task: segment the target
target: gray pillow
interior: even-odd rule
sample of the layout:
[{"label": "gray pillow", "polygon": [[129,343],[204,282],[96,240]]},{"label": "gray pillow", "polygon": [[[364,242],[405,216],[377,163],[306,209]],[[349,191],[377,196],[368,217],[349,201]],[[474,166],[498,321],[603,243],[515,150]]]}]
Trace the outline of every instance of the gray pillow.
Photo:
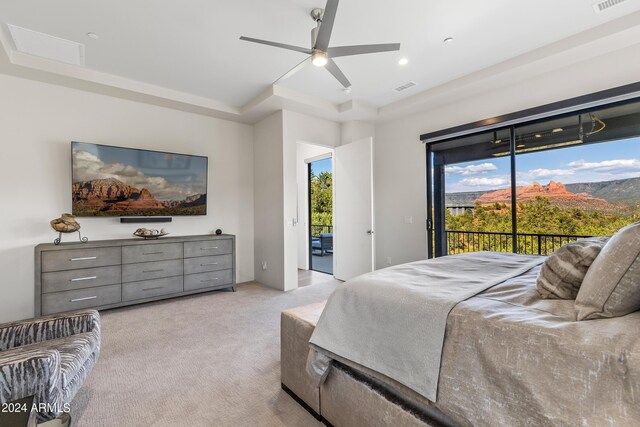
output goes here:
[{"label": "gray pillow", "polygon": [[611,238],[588,270],[577,296],[575,304],[578,320],[618,317],[640,310],[640,222],[623,228]]},{"label": "gray pillow", "polygon": [[595,237],[570,243],[553,252],[544,262],[537,277],[537,289],[542,298],[557,299],[576,299],[579,290],[587,271],[609,239],[609,237]]}]

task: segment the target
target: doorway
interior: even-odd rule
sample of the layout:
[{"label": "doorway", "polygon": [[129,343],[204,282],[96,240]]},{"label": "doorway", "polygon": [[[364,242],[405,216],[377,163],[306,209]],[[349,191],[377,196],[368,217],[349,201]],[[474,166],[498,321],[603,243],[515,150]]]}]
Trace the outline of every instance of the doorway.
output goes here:
[{"label": "doorway", "polygon": [[320,272],[333,275],[334,231],[333,224],[333,161],[331,156],[323,159],[313,161],[308,163],[308,205],[309,261],[309,269]]}]

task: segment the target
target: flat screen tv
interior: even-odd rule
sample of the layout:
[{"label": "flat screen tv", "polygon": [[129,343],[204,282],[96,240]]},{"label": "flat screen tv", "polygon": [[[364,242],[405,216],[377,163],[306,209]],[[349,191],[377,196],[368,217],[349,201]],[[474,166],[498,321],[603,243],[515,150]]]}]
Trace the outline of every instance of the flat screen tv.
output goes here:
[{"label": "flat screen tv", "polygon": [[206,215],[208,161],[207,157],[76,142],[72,142],[72,213],[78,216],[167,216]]}]

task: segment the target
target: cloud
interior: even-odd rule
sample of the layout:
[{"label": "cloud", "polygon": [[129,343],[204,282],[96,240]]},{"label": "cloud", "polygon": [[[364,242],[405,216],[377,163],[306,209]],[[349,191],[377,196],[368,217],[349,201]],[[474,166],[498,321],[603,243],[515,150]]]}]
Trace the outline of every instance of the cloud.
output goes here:
[{"label": "cloud", "polygon": [[534,180],[542,178],[564,177],[574,175],[575,171],[570,169],[551,169],[537,168],[539,169],[534,169],[524,172],[518,172],[518,179],[530,180]]},{"label": "cloud", "polygon": [[469,165],[464,167],[454,166],[446,166],[444,171],[448,174],[457,174],[465,176],[481,174],[486,172],[493,171],[498,169],[496,165],[492,163],[484,163],[480,164],[474,165]]},{"label": "cloud", "polygon": [[538,169],[534,169],[527,172],[534,178],[546,177],[561,176],[574,175],[574,170],[558,169],[548,169],[540,168]]},{"label": "cloud", "polygon": [[618,159],[616,160],[609,160],[598,162],[588,162],[581,160],[574,161],[569,163],[568,166],[575,171],[590,171],[598,173],[622,173],[640,171],[640,159]]},{"label": "cloud", "polygon": [[172,183],[160,176],[148,176],[132,166],[119,163],[105,163],[96,156],[84,150],[75,149],[73,153],[74,159],[73,177],[75,182],[114,178],[130,186],[140,189],[145,188],[149,190],[153,196],[160,200],[182,200],[191,195],[204,193],[207,190],[205,185],[193,183]]},{"label": "cloud", "polygon": [[458,183],[474,187],[489,186],[498,186],[508,184],[509,180],[502,178],[491,178],[484,177],[480,178],[467,178],[463,179]]}]

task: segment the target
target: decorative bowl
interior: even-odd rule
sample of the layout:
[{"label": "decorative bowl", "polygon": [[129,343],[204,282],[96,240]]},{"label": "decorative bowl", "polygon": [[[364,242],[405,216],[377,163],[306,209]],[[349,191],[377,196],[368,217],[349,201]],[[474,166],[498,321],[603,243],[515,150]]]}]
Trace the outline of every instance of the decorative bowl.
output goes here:
[{"label": "decorative bowl", "polygon": [[134,236],[139,237],[140,237],[146,240],[151,239],[157,239],[164,236],[170,234],[163,229],[160,230],[152,229],[141,228],[136,230],[133,234]]}]

